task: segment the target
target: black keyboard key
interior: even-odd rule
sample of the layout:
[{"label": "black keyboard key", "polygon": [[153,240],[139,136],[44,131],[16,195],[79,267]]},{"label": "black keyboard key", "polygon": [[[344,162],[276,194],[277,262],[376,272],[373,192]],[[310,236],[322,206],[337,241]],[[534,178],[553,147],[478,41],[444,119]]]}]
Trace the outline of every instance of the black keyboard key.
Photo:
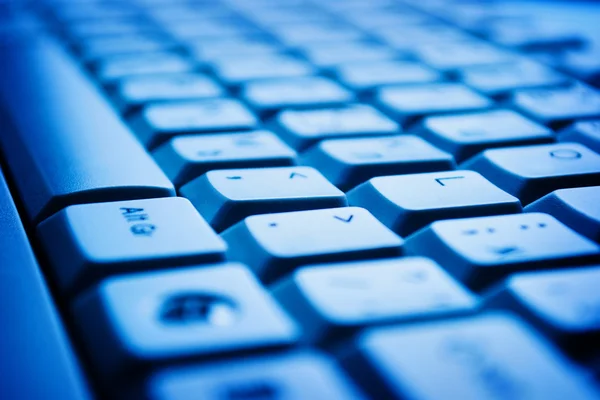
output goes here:
[{"label": "black keyboard key", "polygon": [[162,52],[157,53],[137,54],[129,54],[110,57],[104,60],[98,62],[94,69],[99,80],[106,84],[110,84],[123,78],[145,75],[188,72],[192,71],[195,67],[193,63],[185,57],[176,53]]},{"label": "black keyboard key", "polygon": [[390,175],[449,170],[455,168],[453,157],[449,154],[438,149],[419,137],[412,135],[400,135],[387,137],[327,140],[320,143],[310,149],[302,155],[302,162],[318,169],[334,184],[345,191],[375,176]]},{"label": "black keyboard key", "polygon": [[101,378],[112,385],[136,371],[143,372],[168,362],[228,354],[236,352],[284,346],[296,342],[299,332],[296,326],[270,297],[245,266],[235,263],[228,263],[169,271],[142,273],[106,279],[94,289],[81,297],[74,305],[73,310],[82,339],[95,368]]},{"label": "black keyboard key", "polygon": [[596,119],[597,120],[583,121],[577,122],[559,133],[558,140],[562,142],[575,142],[580,143],[600,154],[600,120]]},{"label": "black keyboard key", "polygon": [[517,312],[545,334],[574,356],[586,359],[593,358],[600,350],[600,319],[598,315],[600,300],[600,295],[597,289],[600,284],[600,265],[592,268],[581,268],[559,271],[528,273],[517,274],[511,277],[502,285],[489,293],[486,301],[488,307],[507,309]]},{"label": "black keyboard key", "polygon": [[600,243],[600,186],[587,187],[564,189],[557,190],[547,195],[526,207],[525,211],[530,212],[545,212],[550,214],[574,230],[594,241]]},{"label": "black keyboard key", "polygon": [[266,284],[273,281],[299,266],[314,263],[394,256],[400,255],[404,241],[389,230],[364,209],[355,207],[302,211],[251,216],[225,231],[222,236],[230,246],[227,255],[229,259],[245,262]]},{"label": "black keyboard key", "polygon": [[408,252],[432,258],[438,262],[455,277],[476,290],[481,289],[509,274],[520,271],[590,263],[600,259],[600,247],[567,227],[550,215],[539,213],[520,214],[437,221],[407,239],[406,246]]},{"label": "black keyboard key", "polygon": [[451,113],[472,111],[490,108],[492,104],[491,100],[460,84],[454,83],[434,83],[423,85],[399,86],[386,87],[378,90],[375,99],[376,103],[386,112],[402,123],[411,123],[415,120],[430,114]]},{"label": "black keyboard key", "polygon": [[286,145],[275,135],[268,131],[253,131],[239,133],[208,135],[194,135],[177,137],[160,147],[153,154],[156,160],[177,187],[211,170],[218,169],[279,166],[287,166],[295,164],[296,153]]},{"label": "black keyboard key", "polygon": [[528,146],[512,148],[487,150],[463,164],[464,168],[477,171],[504,190],[520,199],[524,206],[557,189],[584,186],[591,186],[600,185],[600,156],[584,146],[574,143],[560,143],[547,145]]},{"label": "black keyboard key", "polygon": [[473,156],[486,149],[521,145],[549,143],[554,141],[554,133],[546,127],[530,120],[511,110],[497,109],[489,111],[475,112],[457,115],[429,117],[424,119],[418,130],[419,135],[437,147],[454,155],[456,162],[459,163]]},{"label": "black keyboard key", "polygon": [[243,89],[241,94],[243,99],[255,110],[262,115],[267,115],[285,108],[299,109],[306,108],[319,108],[338,106],[353,102],[355,98],[354,94],[333,81],[323,77],[299,77],[291,79],[275,79],[249,83]]},{"label": "black keyboard key", "polygon": [[517,91],[512,97],[512,104],[518,109],[543,123],[553,127],[559,127],[579,118],[590,118],[600,116],[600,92],[589,87],[579,84],[567,87],[543,89],[536,89]]},{"label": "black keyboard key", "polygon": [[68,205],[91,202],[124,200],[175,195],[173,186],[90,82],[60,48],[49,41],[40,40],[28,47],[20,43],[2,48],[2,62],[0,66],[0,100],[3,104],[5,123],[4,134],[0,135],[5,161],[12,171],[26,171],[25,175],[15,175],[15,183],[27,216],[34,224]]},{"label": "black keyboard key", "polygon": [[394,327],[369,330],[357,339],[353,353],[346,357],[345,363],[353,376],[370,389],[374,398],[396,398],[425,400],[448,399],[570,399],[587,400],[598,399],[599,393],[593,382],[530,328],[519,319],[509,314],[491,313],[490,314],[451,321],[433,322],[410,327]]},{"label": "black keyboard key", "polygon": [[399,133],[401,129],[399,125],[371,106],[359,104],[334,108],[315,110],[290,110],[279,113],[273,121],[274,128],[278,131],[280,137],[293,147],[300,151],[304,150],[320,141],[325,139],[358,136],[379,136]]},{"label": "black keyboard key", "polygon": [[341,335],[346,335],[368,325],[386,323],[412,322],[418,320],[446,317],[474,311],[478,305],[477,298],[461,287],[436,264],[428,259],[416,257],[316,265],[301,268],[274,286],[272,292],[275,297],[296,319],[303,326],[304,340],[311,341],[333,341]]},{"label": "black keyboard key", "polygon": [[274,400],[279,398],[288,400],[317,399],[363,399],[363,396],[354,385],[327,356],[315,352],[304,351],[281,355],[275,355],[237,361],[230,361],[212,365],[174,369],[159,373],[152,377],[146,385],[148,391],[139,397],[155,400],[192,400],[196,399],[211,400]]},{"label": "black keyboard key", "polygon": [[407,236],[416,231],[437,220],[517,213],[522,212],[519,200],[498,188],[475,171],[457,171],[376,177],[360,185],[348,193],[348,200],[351,205],[366,208],[377,218],[392,230],[402,236]]},{"label": "black keyboard key", "polygon": [[183,186],[180,191],[183,196],[187,197],[201,214],[217,231],[221,231],[251,215],[326,208],[345,207],[347,203],[345,195],[316,170],[309,167],[281,167],[275,168],[213,170]]},{"label": "black keyboard key", "polygon": [[107,275],[175,265],[186,265],[222,261],[227,247],[185,198],[165,198],[91,204],[70,206],[39,224],[37,234],[52,267],[52,273],[61,290],[69,296]]},{"label": "black keyboard key", "polygon": [[139,107],[148,103],[164,102],[182,100],[191,100],[220,97],[224,94],[224,90],[212,79],[206,75],[187,73],[182,73],[178,74],[168,74],[152,76],[140,76],[121,80],[114,90],[113,97],[118,108],[124,111]]},{"label": "black keyboard key", "polygon": [[249,129],[255,127],[258,122],[257,118],[239,101],[227,98],[192,101],[191,100],[150,105],[145,107],[133,117],[130,123],[138,137],[146,147],[152,149],[176,135]]}]

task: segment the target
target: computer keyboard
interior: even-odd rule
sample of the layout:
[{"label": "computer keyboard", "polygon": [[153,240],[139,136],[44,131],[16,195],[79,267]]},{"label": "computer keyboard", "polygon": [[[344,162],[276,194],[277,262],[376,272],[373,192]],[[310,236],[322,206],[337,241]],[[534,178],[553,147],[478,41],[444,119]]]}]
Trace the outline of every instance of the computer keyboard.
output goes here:
[{"label": "computer keyboard", "polygon": [[[539,3],[537,14],[510,1],[426,0],[41,0],[0,3],[0,348],[0,399],[298,400],[367,399],[454,400],[600,399],[600,118],[600,31],[565,29],[550,3]],[[600,17],[599,5],[590,3],[578,7]]]}]

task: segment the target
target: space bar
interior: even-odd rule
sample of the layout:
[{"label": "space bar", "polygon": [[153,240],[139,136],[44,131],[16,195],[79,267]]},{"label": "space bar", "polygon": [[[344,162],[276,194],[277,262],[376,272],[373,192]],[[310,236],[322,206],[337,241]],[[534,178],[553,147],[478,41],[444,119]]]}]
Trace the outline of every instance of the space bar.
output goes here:
[{"label": "space bar", "polygon": [[82,203],[170,196],[176,194],[171,183],[87,77],[58,44],[47,38],[1,46],[2,61],[0,65],[0,147],[28,217],[34,225],[68,205]]}]

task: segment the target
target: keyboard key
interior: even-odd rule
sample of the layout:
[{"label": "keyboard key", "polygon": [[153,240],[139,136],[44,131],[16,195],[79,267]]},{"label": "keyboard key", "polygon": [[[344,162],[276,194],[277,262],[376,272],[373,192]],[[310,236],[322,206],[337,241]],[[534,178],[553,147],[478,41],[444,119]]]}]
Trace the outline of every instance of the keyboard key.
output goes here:
[{"label": "keyboard key", "polygon": [[565,52],[562,56],[558,64],[559,68],[595,86],[600,86],[600,49],[596,47],[596,48],[587,49],[585,48],[578,51]]},{"label": "keyboard key", "polygon": [[184,21],[175,21],[163,23],[164,28],[168,34],[181,41],[193,40],[199,38],[217,38],[243,36],[257,33],[256,29],[245,23],[242,19],[234,17],[232,18],[224,17],[226,18],[204,18],[200,24],[198,20]]},{"label": "keyboard key", "polygon": [[[231,37],[225,38],[194,41],[189,43],[189,47],[197,59],[206,62],[216,62],[230,58],[238,58],[244,56],[250,57],[246,61],[256,62],[259,56],[275,55],[275,54],[283,51],[283,47],[272,40],[259,36],[254,37],[250,36],[248,37]],[[233,70],[235,65],[229,65],[228,67]],[[277,74],[277,71],[272,72]]]},{"label": "keyboard key", "polygon": [[343,24],[337,23],[303,23],[286,24],[275,28],[274,35],[286,45],[292,47],[300,47],[314,43],[325,43],[329,42],[342,43],[351,41],[364,39],[364,35],[358,30]]},{"label": "keyboard key", "polygon": [[2,48],[2,61],[0,65],[0,95],[5,123],[0,137],[5,163],[13,170],[27,173],[15,175],[14,183],[28,219],[34,225],[68,205],[102,201],[114,201],[175,195],[173,186],[96,89],[82,71],[61,48],[50,41],[36,40],[35,46],[5,44]]},{"label": "keyboard key", "polygon": [[218,97],[224,94],[223,89],[217,85],[215,81],[205,75],[186,73],[177,74],[150,76],[140,76],[122,80],[117,86],[114,92],[114,100],[118,107],[123,111],[138,107],[147,103],[164,102],[168,101],[201,99]]},{"label": "keyboard key", "polygon": [[449,44],[473,41],[472,36],[461,30],[446,24],[433,23],[429,24],[406,26],[399,29],[395,26],[386,27],[377,31],[376,36],[387,44],[396,49],[413,55],[426,44],[436,43],[441,44],[447,43]]},{"label": "keyboard key", "polygon": [[600,282],[600,265],[592,268],[580,268],[560,271],[527,273],[517,274],[511,277],[501,286],[490,293],[487,299],[487,306],[491,308],[499,308],[508,309],[517,312],[574,356],[582,358],[590,358],[597,354],[600,349],[597,342],[600,335],[600,320],[598,316],[598,306],[600,302],[600,295],[597,289]]},{"label": "keyboard key", "polygon": [[373,61],[393,59],[401,55],[391,48],[375,43],[363,42],[350,42],[328,43],[311,46],[302,52],[311,63],[322,68],[329,68],[340,64],[359,63]]},{"label": "keyboard key", "polygon": [[513,111],[500,109],[496,110],[468,113],[458,115],[429,117],[424,119],[418,130],[420,136],[437,147],[453,154],[457,162],[461,162],[486,149],[521,145],[549,143],[554,141],[554,134],[551,130],[528,119]]},{"label": "keyboard key", "polygon": [[414,85],[403,87],[388,87],[378,90],[375,100],[380,107],[386,112],[402,123],[410,123],[429,114],[473,111],[488,108],[493,104],[490,100],[460,84],[452,83],[435,83],[424,85]]},{"label": "keyboard key", "polygon": [[315,169],[308,167],[280,167],[274,168],[240,169],[217,170],[211,171],[187,184],[181,188],[180,193],[189,199],[199,212],[217,231],[221,231],[251,215],[348,206],[345,195],[328,181]]},{"label": "keyboard key", "polygon": [[146,107],[132,118],[130,122],[138,137],[146,147],[152,149],[176,135],[210,132],[229,131],[248,129],[255,127],[258,121],[250,111],[238,101],[231,99],[224,98],[206,100],[173,102],[165,104],[154,104]]},{"label": "keyboard key", "polygon": [[521,214],[437,221],[407,239],[406,247],[408,252],[432,258],[438,262],[451,274],[472,288],[478,290],[509,274],[521,271],[590,263],[600,259],[600,248],[592,242],[571,230],[550,215],[539,213],[525,213]]},{"label": "keyboard key", "polygon": [[313,166],[323,173],[333,184],[346,191],[371,178],[378,176],[449,170],[455,168],[453,157],[449,154],[438,149],[422,139],[413,135],[401,135],[388,137],[328,140],[321,142],[304,153],[302,157],[303,164]]},{"label": "keyboard key", "polygon": [[372,90],[385,85],[392,85],[430,83],[443,79],[441,73],[419,63],[410,61],[400,61],[391,60],[387,61],[366,62],[345,64],[338,66],[334,71],[336,78],[343,84],[353,90],[362,91]]},{"label": "keyboard key", "polygon": [[349,207],[251,216],[225,231],[222,236],[231,246],[227,254],[228,259],[242,261],[249,265],[266,284],[273,281],[299,266],[314,263],[381,257],[388,257],[400,255],[403,241],[379,222],[367,211],[361,208]]},{"label": "keyboard key", "polygon": [[73,310],[84,345],[97,371],[103,380],[114,385],[116,380],[136,371],[144,372],[153,367],[177,360],[230,354],[234,352],[285,346],[296,341],[299,332],[295,324],[289,319],[264,290],[245,266],[235,263],[229,263],[168,271],[143,273],[106,279],[95,289],[78,299],[74,305]]},{"label": "keyboard key", "polygon": [[327,356],[315,352],[304,351],[283,355],[269,356],[234,362],[229,361],[208,366],[189,367],[169,370],[153,376],[147,385],[147,394],[139,397],[155,400],[192,400],[200,398],[206,400],[268,400],[282,398],[291,400],[310,399],[363,399],[362,395],[350,381]]},{"label": "keyboard key", "polygon": [[594,186],[600,184],[600,156],[584,146],[574,143],[561,143],[557,144],[517,147],[513,148],[487,150],[462,165],[465,169],[471,169],[479,172],[502,189],[519,198],[524,206],[557,189],[584,186]]},{"label": "keyboard key", "polygon": [[275,135],[268,131],[254,131],[238,133],[209,135],[193,135],[177,137],[158,148],[153,154],[155,159],[175,185],[179,186],[213,169],[282,166],[294,165],[296,153],[286,145]]},{"label": "keyboard key", "polygon": [[598,398],[598,392],[592,381],[519,319],[509,314],[495,313],[451,321],[433,322],[410,327],[392,327],[367,331],[356,340],[354,353],[347,357],[345,363],[353,376],[371,390],[374,398],[399,398],[427,400],[444,399],[565,399],[591,400]]},{"label": "keyboard key", "polygon": [[569,78],[538,63],[530,61],[517,61],[519,62],[506,63],[494,65],[487,65],[470,67],[462,69],[459,73],[459,77],[463,83],[484,94],[497,97],[507,94],[515,90],[564,85],[571,81]]},{"label": "keyboard key", "polygon": [[70,206],[49,218],[39,225],[37,233],[53,269],[53,275],[61,290],[70,295],[108,275],[113,274],[167,266],[221,261],[224,257],[226,246],[194,209],[190,202],[181,198],[166,198],[90,204]]},{"label": "keyboard key", "polygon": [[399,133],[400,129],[399,125],[372,107],[360,104],[342,107],[318,110],[293,110],[283,111],[274,118],[274,125],[280,136],[284,140],[291,146],[301,151],[324,139],[360,136],[388,135]]},{"label": "keyboard key", "polygon": [[70,38],[77,42],[81,42],[90,39],[106,37],[115,37],[125,35],[156,33],[157,31],[155,27],[139,19],[132,18],[120,19],[115,19],[111,18],[106,20],[77,21],[61,26]]},{"label": "keyboard key", "polygon": [[354,95],[333,81],[322,77],[301,77],[292,79],[277,79],[248,83],[242,91],[242,96],[249,105],[259,113],[265,115],[286,108],[333,107],[354,101]]},{"label": "keyboard key", "polygon": [[407,236],[437,220],[517,213],[522,212],[519,200],[498,188],[479,174],[472,171],[456,171],[376,177],[360,185],[348,193],[348,200],[351,205],[364,207],[389,228],[402,236]]},{"label": "keyboard key", "polygon": [[424,63],[436,69],[445,71],[479,65],[489,65],[512,61],[516,58],[513,54],[482,41],[470,39],[472,40],[456,41],[457,42],[448,41],[444,41],[436,43],[425,43],[414,49],[418,59]]},{"label": "keyboard key", "polygon": [[545,212],[550,214],[572,229],[594,241],[600,243],[600,204],[598,200],[600,199],[600,186],[587,187],[566,189],[557,190],[547,195],[528,206],[524,211],[531,212]]},{"label": "keyboard key", "polygon": [[142,75],[172,73],[188,72],[192,71],[194,67],[193,63],[183,56],[178,54],[165,52],[161,53],[134,54],[115,56],[99,62],[95,69],[98,79],[105,83],[112,83],[116,80],[124,78]]},{"label": "keyboard key", "polygon": [[562,51],[570,49],[576,49],[582,47],[586,42],[585,38],[578,33],[565,31],[563,27],[557,27],[547,24],[540,26],[540,24],[531,23],[518,25],[512,24],[497,24],[489,33],[491,40],[504,46],[516,48],[528,51]]},{"label": "keyboard key", "polygon": [[417,257],[316,265],[302,268],[275,285],[272,292],[275,297],[296,319],[303,327],[304,339],[308,341],[333,341],[341,335],[351,333],[367,325],[393,322],[396,323],[450,316],[473,311],[478,307],[476,298],[458,285],[436,264],[428,259]]},{"label": "keyboard key", "polygon": [[555,127],[560,127],[578,118],[588,118],[600,116],[600,92],[589,87],[578,84],[564,88],[556,88],[518,91],[513,95],[512,100],[515,107],[520,110],[543,123]]},{"label": "keyboard key", "polygon": [[600,120],[591,120],[589,121],[581,121],[576,123],[559,133],[558,140],[562,142],[576,142],[584,145],[597,153],[600,153]]},{"label": "keyboard key", "polygon": [[124,35],[94,38],[83,41],[77,46],[81,56],[85,61],[90,62],[112,58],[110,57],[132,54],[159,53],[173,49],[176,46],[174,42],[165,38],[161,35],[153,34],[142,34]]},{"label": "keyboard key", "polygon": [[213,66],[216,75],[224,84],[232,86],[256,80],[266,79],[289,78],[301,77],[313,74],[315,70],[311,65],[297,58],[291,56],[272,54],[274,55],[256,56],[241,56],[231,57],[216,61]]}]

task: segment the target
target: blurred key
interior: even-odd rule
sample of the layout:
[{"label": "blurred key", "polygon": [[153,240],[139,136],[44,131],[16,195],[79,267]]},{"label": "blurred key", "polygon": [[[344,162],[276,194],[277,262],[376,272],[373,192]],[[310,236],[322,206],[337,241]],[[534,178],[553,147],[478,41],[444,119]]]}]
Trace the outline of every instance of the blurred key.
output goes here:
[{"label": "blurred key", "polygon": [[597,120],[582,121],[577,122],[559,133],[558,140],[562,142],[576,142],[581,144],[600,154],[600,119],[595,119]]},{"label": "blurred key", "polygon": [[588,118],[600,116],[600,92],[597,91],[587,86],[577,84],[569,87],[518,91],[512,96],[512,102],[516,108],[545,124],[554,127],[560,127],[578,118]]},{"label": "blurred key", "polygon": [[400,131],[400,126],[371,106],[359,104],[342,107],[318,110],[292,110],[284,111],[277,115],[273,123],[281,138],[293,147],[299,150],[303,150],[324,139],[358,136],[391,135]]},{"label": "blurred key", "polygon": [[80,336],[96,370],[103,380],[114,385],[116,381],[134,372],[144,372],[153,367],[177,360],[221,355],[250,350],[285,346],[296,341],[299,333],[295,325],[269,296],[246,267],[236,263],[228,263],[169,271],[143,273],[108,279],[78,299],[73,308]]},{"label": "blurred key", "polygon": [[328,181],[315,169],[308,167],[280,167],[273,168],[213,170],[183,186],[179,192],[190,200],[203,217],[219,232],[251,215],[326,208],[345,207],[347,203],[345,195]]},{"label": "blurred key", "polygon": [[550,214],[574,230],[594,241],[600,243],[600,186],[565,189],[557,190],[545,196],[526,207],[525,212],[545,212]]},{"label": "blurred key", "polygon": [[223,18],[216,18],[204,19],[200,22],[196,20],[186,21],[175,21],[162,24],[167,33],[171,35],[176,39],[183,41],[199,38],[216,38],[242,36],[249,34],[256,34],[257,30],[239,18],[233,17],[234,18],[227,17]]},{"label": "blurred key", "polygon": [[565,52],[558,63],[558,67],[575,76],[597,87],[600,86],[600,48],[596,47],[591,49],[585,48],[578,51]]},{"label": "blurred key", "polygon": [[549,143],[554,141],[554,133],[546,127],[530,120],[511,110],[497,109],[496,110],[468,113],[458,115],[429,117],[424,119],[418,130],[419,135],[437,147],[454,155],[456,162],[461,162],[486,149],[521,145]]},{"label": "blurred key", "polygon": [[321,142],[303,154],[302,160],[304,164],[313,166],[323,173],[330,181],[343,190],[348,190],[361,183],[376,176],[438,171],[454,169],[455,165],[451,155],[436,148],[419,137],[412,135],[401,135],[388,137],[328,140]]},{"label": "blurred key", "polygon": [[114,56],[98,62],[95,68],[95,72],[98,78],[104,83],[111,83],[119,79],[141,75],[171,73],[189,72],[194,69],[194,64],[185,57],[176,53],[162,52],[152,53]]},{"label": "blurred key", "polygon": [[152,149],[175,135],[208,132],[230,131],[254,128],[258,122],[255,116],[237,100],[224,98],[220,99],[172,102],[164,104],[155,104],[147,106],[134,116],[130,122],[135,132],[146,147]]},{"label": "blurred key", "polygon": [[38,237],[44,248],[50,262],[55,280],[63,291],[69,295],[110,274],[135,271],[160,267],[221,261],[224,257],[226,246],[223,242],[193,208],[189,201],[181,198],[156,199],[125,201],[70,206],[44,221],[38,228]]},{"label": "blurred key", "polygon": [[590,400],[598,398],[598,391],[593,382],[534,331],[517,318],[509,314],[491,313],[482,316],[465,318],[457,320],[426,323],[410,327],[396,327],[368,330],[356,340],[354,352],[345,357],[344,363],[358,381],[371,389],[374,398],[397,398],[426,400],[449,399],[531,399],[560,400],[565,399]]},{"label": "blurred key", "polygon": [[386,27],[377,31],[376,35],[387,44],[398,50],[414,54],[426,44],[438,44],[464,42],[468,42],[473,40],[471,35],[459,29],[446,24],[441,24],[436,23],[432,24],[428,24],[408,26],[399,29],[395,26]]},{"label": "blurred key", "polygon": [[173,24],[180,22],[203,22],[211,19],[226,18],[232,16],[232,12],[222,5],[214,2],[196,3],[175,2],[165,1],[164,4],[146,8],[148,14],[160,23]]},{"label": "blurred key", "polygon": [[244,262],[266,283],[271,282],[302,265],[335,261],[396,256],[400,255],[403,241],[378,221],[365,209],[354,207],[338,208],[259,215],[249,217],[225,231],[221,236],[231,245],[227,254],[228,259]]},{"label": "blurred key", "polygon": [[483,41],[473,39],[453,42],[425,43],[418,47],[414,50],[418,59],[428,65],[439,70],[453,70],[471,66],[496,64],[514,60],[514,55],[500,48],[491,45]]},{"label": "blurred key", "polygon": [[516,312],[529,321],[547,336],[557,342],[561,347],[577,357],[588,359],[598,354],[600,340],[600,320],[598,311],[600,306],[600,293],[597,289],[600,284],[600,265],[592,268],[581,268],[548,272],[524,273],[515,275],[507,279],[506,282],[488,294],[486,302],[488,307],[506,309]]},{"label": "blurred key", "polygon": [[502,189],[519,198],[524,206],[553,191],[558,189],[583,186],[594,186],[600,184],[600,156],[584,146],[574,143],[560,143],[547,145],[527,146],[512,148],[487,150],[464,163],[462,168],[476,170]]},{"label": "blurred key", "polygon": [[387,85],[417,84],[422,83],[429,83],[441,80],[442,76],[440,73],[428,67],[416,62],[410,61],[400,61],[390,60],[388,61],[381,61],[344,64],[337,67],[334,71],[336,78],[343,84],[353,90],[362,91],[370,90]]},{"label": "blurred key", "polygon": [[504,46],[517,48],[522,50],[531,51],[560,51],[570,49],[576,49],[581,47],[586,43],[586,39],[578,33],[571,31],[566,31],[564,28],[547,24],[540,26],[540,24],[531,23],[518,25],[512,24],[506,25],[500,24],[496,25],[489,33],[489,39]]},{"label": "blurred key", "polygon": [[90,62],[97,61],[103,59],[109,59],[110,57],[134,54],[156,53],[170,50],[176,47],[176,43],[160,35],[148,33],[144,34],[137,34],[95,38],[84,40],[78,46],[78,52],[85,61]]},{"label": "blurred key", "polygon": [[333,81],[323,77],[299,77],[291,79],[276,79],[250,83],[245,86],[241,94],[243,99],[255,110],[263,116],[285,108],[308,108],[313,107],[318,108],[337,106],[355,101],[354,94]]},{"label": "blurred key", "polygon": [[[213,62],[230,58],[238,58],[242,56],[252,57],[245,61],[252,61],[260,56],[273,55],[283,51],[283,47],[272,40],[259,36],[246,36],[242,37],[234,37],[215,39],[192,41],[189,44],[189,48],[199,61]],[[234,69],[233,64],[229,68]],[[283,66],[279,65],[280,69]]]},{"label": "blurred key", "polygon": [[182,73],[178,74],[170,74],[151,76],[141,76],[124,79],[118,84],[114,91],[113,97],[116,104],[120,110],[124,111],[139,107],[147,103],[152,103],[182,100],[190,100],[219,97],[224,94],[224,90],[212,79],[205,75],[188,73]]},{"label": "blurred key", "polygon": [[82,20],[69,23],[61,27],[66,31],[68,36],[76,42],[84,41],[89,39],[107,37],[115,37],[125,35],[152,33],[159,32],[155,27],[148,23],[139,19],[133,18],[126,18],[120,19],[111,18],[107,19],[99,19],[88,21]]},{"label": "blurred key", "polygon": [[315,71],[311,65],[295,57],[284,55],[270,54],[262,56],[237,56],[218,60],[213,64],[213,68],[217,76],[224,84],[232,86],[255,80],[283,78],[292,78],[305,76],[313,74]]},{"label": "blurred key", "polygon": [[138,16],[139,12],[136,8],[122,3],[90,2],[86,3],[78,2],[71,2],[53,7],[51,11],[56,19],[63,23],[99,19],[123,19]]},{"label": "blurred key", "polygon": [[153,155],[159,165],[175,185],[179,186],[201,175],[210,170],[217,169],[256,167],[285,166],[294,165],[296,153],[271,132],[267,131],[252,131],[226,134],[206,135],[192,135],[185,137],[177,137],[155,150]]},{"label": "blurred key", "polygon": [[351,205],[366,208],[377,218],[392,230],[402,236],[406,236],[437,220],[517,213],[522,212],[519,200],[498,188],[476,172],[463,170],[457,171],[378,177],[372,179],[360,185],[348,193],[348,200]]},{"label": "blurred key", "polygon": [[432,258],[441,264],[447,271],[473,289],[479,290],[512,273],[527,270],[593,263],[600,260],[600,249],[596,244],[574,232],[550,215],[538,213],[519,214],[437,221],[407,239],[406,248],[409,253]]},{"label": "blurred key", "polygon": [[355,386],[325,354],[308,351],[302,351],[283,355],[275,355],[237,361],[229,361],[208,366],[192,366],[160,372],[152,377],[147,384],[146,394],[139,397],[155,400],[194,400],[200,398],[204,400],[272,400],[280,398],[285,400],[328,399],[363,399],[362,395]]},{"label": "blurred key", "polygon": [[375,101],[383,110],[402,123],[410,123],[429,114],[434,114],[471,111],[489,108],[493,104],[490,100],[463,85],[455,83],[434,83],[430,84],[390,87],[384,87],[376,93]]},{"label": "blurred key", "polygon": [[402,55],[390,48],[380,44],[363,41],[355,42],[328,43],[311,46],[303,52],[304,54],[311,63],[321,68],[328,68],[343,64],[358,63],[392,59]]},{"label": "blurred key", "polygon": [[351,333],[367,325],[386,323],[412,322],[418,320],[452,316],[457,314],[471,312],[477,308],[477,299],[461,287],[436,264],[428,259],[416,257],[315,265],[301,268],[274,286],[272,293],[275,297],[296,319],[303,327],[306,341],[333,341],[341,335]]},{"label": "blurred key", "polygon": [[300,23],[288,24],[277,27],[274,32],[275,36],[285,44],[292,47],[301,47],[305,45],[313,43],[340,42],[346,42],[354,40],[361,40],[365,36],[358,30],[346,25],[338,23],[321,23]]}]

